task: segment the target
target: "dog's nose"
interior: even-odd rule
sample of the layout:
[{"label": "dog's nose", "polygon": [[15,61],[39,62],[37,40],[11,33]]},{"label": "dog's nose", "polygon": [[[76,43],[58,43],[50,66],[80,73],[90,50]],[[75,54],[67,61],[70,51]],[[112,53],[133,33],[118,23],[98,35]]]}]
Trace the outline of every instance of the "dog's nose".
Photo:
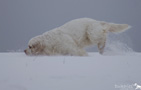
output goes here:
[{"label": "dog's nose", "polygon": [[23,51],[26,53],[26,50]]}]

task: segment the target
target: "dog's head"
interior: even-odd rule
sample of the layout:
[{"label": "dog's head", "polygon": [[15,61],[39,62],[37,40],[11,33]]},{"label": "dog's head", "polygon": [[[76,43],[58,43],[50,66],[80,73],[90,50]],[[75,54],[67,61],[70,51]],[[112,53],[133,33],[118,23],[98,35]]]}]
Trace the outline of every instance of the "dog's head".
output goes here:
[{"label": "dog's head", "polygon": [[38,36],[33,38],[29,41],[28,46],[28,48],[24,50],[25,54],[28,55],[42,55],[44,52],[45,45],[44,44],[44,40],[42,36]]}]

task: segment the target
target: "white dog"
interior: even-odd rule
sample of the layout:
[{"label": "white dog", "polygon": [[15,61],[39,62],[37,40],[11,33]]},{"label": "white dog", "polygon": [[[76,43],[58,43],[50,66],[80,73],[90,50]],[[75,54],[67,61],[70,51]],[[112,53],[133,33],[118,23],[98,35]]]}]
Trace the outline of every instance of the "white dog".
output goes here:
[{"label": "white dog", "polygon": [[65,55],[82,56],[86,56],[88,55],[84,48],[91,45],[97,45],[100,53],[101,55],[104,51],[104,49],[106,40],[106,36],[108,32],[122,32],[128,29],[130,27],[126,24],[119,24],[109,23],[102,21],[98,21],[88,18],[79,18],[81,19],[76,19],[69,22],[60,27],[56,28],[45,33],[41,35],[35,37],[30,40],[28,45],[29,47],[25,50],[23,51],[28,55]]}]

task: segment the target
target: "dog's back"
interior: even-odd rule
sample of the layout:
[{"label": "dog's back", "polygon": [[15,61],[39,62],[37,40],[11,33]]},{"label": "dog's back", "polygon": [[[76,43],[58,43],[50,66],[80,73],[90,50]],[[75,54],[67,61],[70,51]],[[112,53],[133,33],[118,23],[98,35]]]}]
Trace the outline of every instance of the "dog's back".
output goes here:
[{"label": "dog's back", "polygon": [[81,19],[76,19],[69,22],[60,27],[59,26],[59,30],[63,31],[62,32],[67,34],[73,38],[74,41],[75,39],[75,41],[78,45],[80,47],[84,47],[91,44],[90,43],[90,42],[88,38],[87,31],[89,28],[90,30],[89,26],[93,23],[97,22],[98,21],[88,18],[79,18]]},{"label": "dog's back", "polygon": [[75,42],[76,42],[79,47],[83,48],[89,45],[96,45],[94,44],[98,45],[99,52],[102,54],[104,51],[104,49],[106,41],[107,33],[110,32],[116,33],[123,32],[131,27],[127,24],[119,24],[109,23],[102,21],[98,21],[88,18],[79,18],[81,19],[76,19],[69,22],[60,27],[59,27],[61,31],[71,36]]}]

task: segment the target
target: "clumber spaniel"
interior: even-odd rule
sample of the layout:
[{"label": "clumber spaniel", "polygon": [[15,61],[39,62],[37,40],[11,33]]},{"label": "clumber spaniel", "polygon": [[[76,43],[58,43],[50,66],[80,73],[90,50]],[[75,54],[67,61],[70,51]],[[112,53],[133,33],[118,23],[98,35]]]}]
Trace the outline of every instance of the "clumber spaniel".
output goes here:
[{"label": "clumber spaniel", "polygon": [[100,54],[103,54],[106,40],[106,36],[108,32],[122,32],[128,29],[129,28],[128,24],[119,24],[109,23],[102,21],[98,21],[88,18],[79,18],[81,19],[76,19],[69,22],[63,25],[52,30],[46,32],[41,35],[34,37],[30,40],[28,44],[28,47],[25,51],[24,49],[25,54],[30,55],[63,55],[82,56],[86,56],[88,55],[84,48],[91,45],[97,45]]}]

